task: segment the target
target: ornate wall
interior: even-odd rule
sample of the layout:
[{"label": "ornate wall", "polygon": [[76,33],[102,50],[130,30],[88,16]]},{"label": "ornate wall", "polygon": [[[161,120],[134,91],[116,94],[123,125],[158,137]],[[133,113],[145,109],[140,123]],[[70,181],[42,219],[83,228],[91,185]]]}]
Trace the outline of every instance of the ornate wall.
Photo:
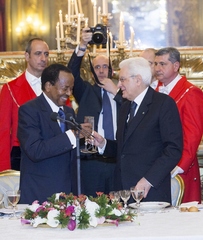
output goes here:
[{"label": "ornate wall", "polygon": [[168,23],[168,38],[167,36],[168,41],[168,45],[175,46],[202,46],[202,22],[202,15],[203,1],[201,0],[188,0],[190,1],[184,0],[167,0]]},{"label": "ornate wall", "polygon": [[[203,48],[199,47],[194,48],[178,48],[181,54],[181,65],[180,72],[182,75],[186,75],[189,80],[193,83],[199,87],[203,89]],[[26,65],[24,57],[24,52],[0,52],[0,85],[5,83],[15,78],[25,70]],[[120,61],[129,57],[129,50],[124,51],[120,51],[117,49],[112,49],[111,52],[111,57],[114,73],[113,77],[115,81],[118,79],[118,74],[119,70],[118,66]],[[69,50],[59,54],[55,51],[50,51],[50,55],[49,62],[50,64],[56,62],[66,65],[69,60],[73,50]],[[87,54],[86,54],[83,60],[81,71],[81,73],[85,79],[91,79],[91,75],[89,66],[89,62]],[[106,49],[97,49],[96,54],[106,54]],[[138,56],[141,50],[133,50],[133,56]],[[94,57],[94,54],[90,53],[91,56]]]}]

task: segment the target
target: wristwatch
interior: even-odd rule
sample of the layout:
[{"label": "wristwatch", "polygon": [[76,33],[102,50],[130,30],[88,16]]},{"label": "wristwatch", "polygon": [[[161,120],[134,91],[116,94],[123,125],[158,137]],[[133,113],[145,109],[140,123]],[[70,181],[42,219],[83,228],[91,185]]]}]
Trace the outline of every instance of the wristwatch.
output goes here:
[{"label": "wristwatch", "polygon": [[80,44],[78,50],[85,52],[86,51],[86,47],[84,48],[80,47]]}]

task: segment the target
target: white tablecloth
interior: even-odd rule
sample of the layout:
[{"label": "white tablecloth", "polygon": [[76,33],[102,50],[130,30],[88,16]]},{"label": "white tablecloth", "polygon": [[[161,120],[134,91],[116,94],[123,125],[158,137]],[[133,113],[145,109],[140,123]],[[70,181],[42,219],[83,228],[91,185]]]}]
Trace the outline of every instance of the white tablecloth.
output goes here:
[{"label": "white tablecloth", "polygon": [[28,225],[21,225],[20,220],[9,220],[8,217],[4,217],[4,219],[0,219],[0,239],[4,239],[11,240],[16,239],[25,240],[58,240],[67,239],[65,240],[81,239],[88,240],[86,239],[103,240],[105,239],[110,240],[133,240],[131,239],[140,240],[178,240],[203,240],[203,210],[198,212],[180,212],[176,209],[168,209],[163,213],[145,213],[144,216],[139,216],[135,222],[130,222],[120,223],[117,227],[113,225],[101,225],[95,228],[91,228],[84,230],[77,229],[73,231],[69,231],[68,229],[54,228],[42,227],[34,228]]}]

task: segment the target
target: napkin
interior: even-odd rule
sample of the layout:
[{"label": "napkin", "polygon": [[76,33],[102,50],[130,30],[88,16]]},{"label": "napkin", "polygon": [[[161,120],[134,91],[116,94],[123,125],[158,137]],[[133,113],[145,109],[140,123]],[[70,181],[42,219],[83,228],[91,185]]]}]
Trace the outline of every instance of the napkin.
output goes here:
[{"label": "napkin", "polygon": [[178,207],[181,208],[185,208],[183,207],[189,208],[193,206],[196,207],[198,207],[198,201],[193,201],[191,202],[183,203]]}]

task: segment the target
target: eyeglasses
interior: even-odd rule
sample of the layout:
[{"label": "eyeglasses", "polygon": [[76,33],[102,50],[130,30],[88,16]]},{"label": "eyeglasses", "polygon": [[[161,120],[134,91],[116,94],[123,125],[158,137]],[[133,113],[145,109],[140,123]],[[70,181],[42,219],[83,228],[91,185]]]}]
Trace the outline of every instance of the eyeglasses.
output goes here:
[{"label": "eyeglasses", "polygon": [[130,76],[125,78],[123,77],[119,78],[119,80],[122,84],[126,79],[132,78],[135,78],[136,76],[137,75],[132,75]]},{"label": "eyeglasses", "polygon": [[100,70],[101,68],[106,69],[108,69],[110,67],[106,64],[102,65],[103,66],[99,65],[94,66],[95,71],[96,70]]}]

